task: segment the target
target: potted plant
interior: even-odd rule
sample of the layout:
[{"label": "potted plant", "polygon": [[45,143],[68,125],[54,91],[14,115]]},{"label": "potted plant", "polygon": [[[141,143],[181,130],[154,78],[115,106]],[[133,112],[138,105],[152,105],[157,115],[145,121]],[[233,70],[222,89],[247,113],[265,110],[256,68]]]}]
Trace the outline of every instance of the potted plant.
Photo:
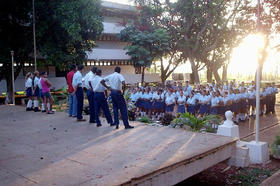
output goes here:
[{"label": "potted plant", "polygon": [[275,139],[276,140],[272,143],[271,148],[272,156],[276,159],[280,159],[280,136],[276,136]]}]

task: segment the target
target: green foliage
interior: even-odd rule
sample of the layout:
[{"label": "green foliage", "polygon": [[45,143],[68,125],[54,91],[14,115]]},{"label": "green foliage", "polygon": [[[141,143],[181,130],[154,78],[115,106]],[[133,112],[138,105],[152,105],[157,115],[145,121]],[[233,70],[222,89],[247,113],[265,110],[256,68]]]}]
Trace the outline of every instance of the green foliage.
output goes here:
[{"label": "green foliage", "polygon": [[54,64],[63,68],[69,63],[77,62],[80,63],[84,61],[86,57],[86,53],[84,52],[91,50],[95,45],[94,41],[101,33],[103,29],[101,13],[101,5],[99,0],[77,0],[61,1],[53,0],[47,1],[39,0],[35,2],[36,8],[36,15],[37,41],[40,54],[45,57],[47,62]]},{"label": "green foliage", "polygon": [[207,115],[200,118],[198,118],[195,116],[187,112],[185,113],[180,113],[172,122],[173,124],[181,126],[186,125],[188,125],[192,130],[193,131],[199,132],[202,128],[206,128],[206,131],[209,132],[214,132],[214,131],[211,124],[214,123],[220,123],[220,119],[219,116],[215,115]]},{"label": "green foliage", "polygon": [[276,136],[275,139],[276,140],[272,143],[271,147],[271,151],[274,156],[278,158],[280,158],[280,136]]},{"label": "green foliage", "polygon": [[131,60],[133,61],[135,66],[146,67],[150,67],[150,66],[154,60],[162,56],[168,51],[170,43],[169,44],[170,39],[169,35],[165,29],[146,30],[144,31],[140,30],[135,26],[130,26],[121,31],[120,36],[121,40],[125,42],[129,42],[131,44],[125,47],[126,50],[127,48],[127,54],[131,56]]},{"label": "green foliage", "polygon": [[232,178],[238,185],[247,186],[256,186],[260,184],[263,180],[272,175],[272,173],[270,170],[255,168],[251,168],[253,169],[245,169],[241,170],[239,174],[233,175]]},{"label": "green foliage", "polygon": [[147,124],[152,123],[152,121],[149,117],[145,116],[144,116],[140,118],[139,117],[139,121]]}]

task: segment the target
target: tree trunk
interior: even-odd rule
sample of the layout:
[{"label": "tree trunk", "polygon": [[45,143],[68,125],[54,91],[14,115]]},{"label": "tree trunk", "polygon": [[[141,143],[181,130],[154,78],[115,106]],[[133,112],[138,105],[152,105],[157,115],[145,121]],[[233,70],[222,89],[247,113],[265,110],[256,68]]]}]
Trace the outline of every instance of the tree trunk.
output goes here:
[{"label": "tree trunk", "polygon": [[166,79],[166,78],[165,74],[161,72],[161,80],[163,84],[165,83]]},{"label": "tree trunk", "polygon": [[207,65],[207,82],[210,83],[212,82],[212,73],[213,73],[211,68],[209,68],[211,67]]},{"label": "tree trunk", "polygon": [[144,86],[144,82],[145,68],[147,67],[143,67],[142,70],[141,82],[142,86]]},{"label": "tree trunk", "polygon": [[228,65],[226,64],[224,64],[222,68],[223,68],[222,75],[222,80],[223,82],[227,81],[227,71]]},{"label": "tree trunk", "polygon": [[191,57],[190,60],[192,71],[193,77],[194,79],[194,83],[199,83],[200,81],[199,77],[198,70],[193,59]]},{"label": "tree trunk", "polygon": [[214,69],[213,72],[216,82],[219,83],[221,82],[221,79],[218,73],[218,69]]}]

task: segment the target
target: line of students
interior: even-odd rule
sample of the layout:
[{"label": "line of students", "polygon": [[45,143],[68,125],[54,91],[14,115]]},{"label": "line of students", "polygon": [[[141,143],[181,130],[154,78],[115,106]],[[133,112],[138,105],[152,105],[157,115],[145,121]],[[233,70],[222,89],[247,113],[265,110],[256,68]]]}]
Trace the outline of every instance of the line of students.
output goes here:
[{"label": "line of students", "polygon": [[[78,65],[76,73],[75,70],[75,66],[72,66],[72,70],[74,73],[67,75],[68,90],[71,89],[69,92],[69,101],[71,96],[75,96],[77,101],[76,108],[77,108],[77,112],[76,116],[78,121],[86,121],[82,116],[84,96],[83,92],[83,88],[87,88],[87,96],[89,104],[89,108],[90,118],[89,123],[96,123],[98,127],[102,126],[100,119],[99,118],[100,110],[101,108],[109,125],[111,126],[115,126],[117,130],[119,127],[119,120],[118,113],[120,109],[120,111],[123,122],[126,129],[130,129],[135,127],[129,125],[128,119],[127,108],[125,100],[123,96],[123,92],[125,91],[125,81],[124,77],[120,74],[121,70],[121,67],[116,67],[114,73],[102,79],[102,70],[94,67],[86,74],[83,81],[82,70],[83,72],[83,65]],[[110,91],[111,100],[112,98],[114,117],[114,121],[112,118],[107,101],[108,97]],[[70,113],[70,108],[76,105],[69,105],[69,116],[73,116],[73,108]]]},{"label": "line of students", "polygon": [[[39,71],[35,71],[34,73],[28,72],[26,75],[25,82],[25,86],[26,96],[28,100],[26,107],[26,111],[28,111],[41,112],[39,111],[45,112],[48,114],[55,114],[52,110],[53,99],[50,92],[51,83],[50,82],[47,78],[47,73],[42,71],[39,75]],[[39,102],[41,98],[42,100],[42,110],[39,109]]]},{"label": "line of students", "polygon": [[[132,88],[130,97],[132,102],[137,106],[141,116],[146,115],[151,116],[154,120],[155,116],[158,120],[165,113],[174,113],[174,109],[177,108],[176,112],[181,113],[188,112],[194,115],[201,116],[207,114],[213,114],[224,115],[225,111],[230,110],[235,113],[235,122],[247,120],[251,116],[255,116],[256,97],[255,84],[253,81],[249,86],[245,86],[243,81],[238,87],[233,81],[231,84],[226,83],[225,85],[217,84],[196,85],[193,89],[187,81],[185,88],[180,84],[174,86],[170,85],[159,88],[151,88],[148,86],[144,88],[140,88],[138,87]],[[275,95],[279,92],[274,83],[272,84],[267,84],[266,88],[263,88],[261,92],[260,109],[261,114],[265,113],[267,114],[275,112]]]}]

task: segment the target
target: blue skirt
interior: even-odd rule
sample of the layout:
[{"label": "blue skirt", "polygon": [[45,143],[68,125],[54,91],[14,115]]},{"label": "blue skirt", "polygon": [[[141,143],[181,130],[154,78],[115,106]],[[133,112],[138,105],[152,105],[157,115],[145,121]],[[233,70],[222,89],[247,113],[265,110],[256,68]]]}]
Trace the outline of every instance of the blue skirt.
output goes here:
[{"label": "blue skirt", "polygon": [[235,113],[239,111],[239,109],[238,104],[240,103],[233,103],[232,107],[231,105],[232,112],[236,112]]},{"label": "blue skirt", "polygon": [[202,114],[207,114],[209,109],[209,106],[206,104],[201,104],[199,108],[199,113]]},{"label": "blue skirt", "polygon": [[175,104],[171,104],[173,105],[166,106],[166,112],[173,112],[174,110],[174,108]]},{"label": "blue skirt", "polygon": [[210,114],[216,115],[217,113],[218,115],[218,111],[217,107],[211,107],[210,110]]},{"label": "blue skirt", "polygon": [[250,106],[256,106],[256,99],[249,99],[248,101]]},{"label": "blue skirt", "polygon": [[144,104],[143,106],[143,100],[139,99],[138,100],[136,103],[136,106],[142,108],[143,108]]},{"label": "blue skirt", "polygon": [[34,92],[33,96],[38,97],[39,97],[39,88],[37,87]]},{"label": "blue skirt", "polygon": [[188,105],[187,108],[187,112],[191,113],[191,114],[195,115],[195,111],[196,107],[195,105]]},{"label": "blue skirt", "polygon": [[26,93],[26,97],[32,97],[32,88],[30,86],[28,89],[27,87]]},{"label": "blue skirt", "polygon": [[146,101],[145,99],[144,104],[144,108],[147,109],[152,109],[152,105],[153,105],[151,101]]},{"label": "blue skirt", "polygon": [[185,107],[186,106],[182,105],[179,104],[178,106],[177,113],[185,113]]},{"label": "blue skirt", "polygon": [[217,109],[217,114],[220,115],[224,115],[225,111],[225,106],[218,106]]},{"label": "blue skirt", "polygon": [[161,101],[155,101],[153,105],[153,109],[160,110],[164,109],[164,105],[165,103]]}]

